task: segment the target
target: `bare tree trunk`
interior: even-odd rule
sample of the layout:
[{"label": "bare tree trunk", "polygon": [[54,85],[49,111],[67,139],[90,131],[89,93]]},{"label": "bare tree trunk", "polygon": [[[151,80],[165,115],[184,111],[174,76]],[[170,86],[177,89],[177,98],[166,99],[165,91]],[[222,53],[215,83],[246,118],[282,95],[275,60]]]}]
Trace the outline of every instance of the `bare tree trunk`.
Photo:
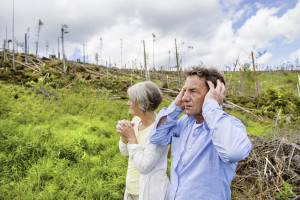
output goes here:
[{"label": "bare tree trunk", "polygon": [[271,86],[272,84],[272,71],[270,67],[270,72],[271,82]]},{"label": "bare tree trunk", "polygon": [[180,72],[178,58],[178,53],[177,48],[176,37],[175,40],[175,45],[176,59],[177,66],[178,78],[178,85],[179,89],[181,84],[180,83]]},{"label": "bare tree trunk", "polygon": [[62,27],[61,31],[62,29],[62,46],[63,60],[63,69],[66,74],[65,58],[64,43],[64,28]]},{"label": "bare tree trunk", "polygon": [[233,76],[234,73],[237,65],[238,64],[239,56],[238,57],[236,60],[233,71],[232,71],[230,80],[229,80],[227,88],[226,93],[228,93],[230,89],[231,83]]},{"label": "bare tree trunk", "polygon": [[39,36],[41,28],[41,27],[43,24],[41,20],[39,18],[38,31],[37,36],[36,49],[36,58],[38,55],[38,50],[39,40]]},{"label": "bare tree trunk", "polygon": [[121,55],[120,66],[121,64],[120,68],[122,69],[122,55],[123,41],[121,37],[120,41],[120,45]]},{"label": "bare tree trunk", "polygon": [[167,80],[166,78],[167,87],[169,87],[168,80],[168,75],[166,76]]},{"label": "bare tree trunk", "polygon": [[13,1],[13,21],[12,32],[13,42],[12,40],[13,44],[13,69],[15,69],[15,51],[14,44],[15,46],[14,42],[15,44],[14,31],[14,0]]},{"label": "bare tree trunk", "polygon": [[108,70],[107,61],[106,63],[107,75],[107,81],[108,79]]},{"label": "bare tree trunk", "polygon": [[85,44],[83,42],[83,63],[85,63]]},{"label": "bare tree trunk", "polygon": [[256,91],[256,97],[258,97],[259,96],[258,91],[258,87],[256,75],[255,66],[253,52],[251,52],[252,59],[253,65],[254,78]]},{"label": "bare tree trunk", "polygon": [[298,74],[299,83],[297,84],[299,99],[300,97],[300,75]]},{"label": "bare tree trunk", "polygon": [[59,36],[58,38],[58,60],[60,60],[60,55],[59,42]]},{"label": "bare tree trunk", "polygon": [[25,62],[27,65],[27,35],[25,32]]},{"label": "bare tree trunk", "polygon": [[164,82],[164,74],[163,71],[164,73],[163,69],[164,71],[163,67],[161,67],[162,77],[161,84],[161,88],[163,86]]},{"label": "bare tree trunk", "polygon": [[240,91],[243,95],[244,91],[243,78],[243,76],[241,68],[239,69],[240,75]]},{"label": "bare tree trunk", "polygon": [[4,63],[6,60],[6,40],[4,40]]},{"label": "bare tree trunk", "polygon": [[147,65],[146,56],[145,45],[145,41],[143,40],[144,54],[144,62],[145,76],[146,81],[148,81],[149,80],[148,75]]}]

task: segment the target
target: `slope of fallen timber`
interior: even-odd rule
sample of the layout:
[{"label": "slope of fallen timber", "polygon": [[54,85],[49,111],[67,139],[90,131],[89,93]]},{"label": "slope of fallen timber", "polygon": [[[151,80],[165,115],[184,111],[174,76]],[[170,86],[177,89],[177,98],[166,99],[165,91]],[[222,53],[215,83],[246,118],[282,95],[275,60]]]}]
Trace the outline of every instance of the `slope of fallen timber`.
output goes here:
[{"label": "slope of fallen timber", "polygon": [[247,158],[239,162],[237,169],[235,178],[232,185],[233,196],[237,199],[300,199],[300,137],[293,138],[293,143],[284,138],[265,138],[259,137],[249,134],[253,146],[251,152]]}]

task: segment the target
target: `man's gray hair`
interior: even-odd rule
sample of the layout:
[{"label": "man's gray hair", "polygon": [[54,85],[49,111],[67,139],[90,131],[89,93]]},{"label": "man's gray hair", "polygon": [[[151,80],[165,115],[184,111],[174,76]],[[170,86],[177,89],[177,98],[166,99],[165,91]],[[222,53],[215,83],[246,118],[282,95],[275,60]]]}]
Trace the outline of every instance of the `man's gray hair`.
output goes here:
[{"label": "man's gray hair", "polygon": [[141,82],[134,85],[129,88],[127,92],[128,92],[130,100],[131,100],[133,104],[137,103],[139,107],[143,112],[152,111],[156,110],[160,104],[162,100],[162,94],[158,86],[154,83],[150,81],[144,81],[146,82]]}]

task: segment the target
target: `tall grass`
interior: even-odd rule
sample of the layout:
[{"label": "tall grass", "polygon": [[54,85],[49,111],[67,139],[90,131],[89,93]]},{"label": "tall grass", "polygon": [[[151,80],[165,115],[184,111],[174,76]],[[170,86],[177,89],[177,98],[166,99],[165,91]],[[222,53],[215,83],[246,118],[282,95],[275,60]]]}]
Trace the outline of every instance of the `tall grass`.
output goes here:
[{"label": "tall grass", "polygon": [[127,162],[127,157],[122,157],[118,150],[119,135],[114,131],[117,120],[125,118],[130,119],[126,105],[126,101],[107,99],[106,93],[97,93],[86,90],[82,92],[73,92],[73,90],[61,90],[57,91],[58,100],[38,94],[33,90],[21,86],[7,85],[0,83],[0,160],[1,164],[0,171],[0,199],[121,199],[124,191]]}]

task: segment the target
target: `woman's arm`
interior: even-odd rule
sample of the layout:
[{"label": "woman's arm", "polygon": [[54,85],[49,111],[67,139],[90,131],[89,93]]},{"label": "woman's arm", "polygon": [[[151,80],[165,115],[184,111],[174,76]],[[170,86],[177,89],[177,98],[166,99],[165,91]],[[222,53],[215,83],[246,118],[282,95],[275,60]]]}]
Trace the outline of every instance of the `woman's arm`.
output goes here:
[{"label": "woman's arm", "polygon": [[168,148],[169,150],[169,145],[165,145],[161,146],[155,145],[148,143],[144,148],[137,144],[128,144],[129,157],[133,162],[138,170],[141,174],[146,174],[150,172],[157,164],[162,157],[163,156],[167,156]]},{"label": "woman's arm", "polygon": [[127,145],[128,147],[127,143],[124,143],[120,137],[119,145],[119,149],[122,155],[127,156],[129,155],[128,149]]}]

